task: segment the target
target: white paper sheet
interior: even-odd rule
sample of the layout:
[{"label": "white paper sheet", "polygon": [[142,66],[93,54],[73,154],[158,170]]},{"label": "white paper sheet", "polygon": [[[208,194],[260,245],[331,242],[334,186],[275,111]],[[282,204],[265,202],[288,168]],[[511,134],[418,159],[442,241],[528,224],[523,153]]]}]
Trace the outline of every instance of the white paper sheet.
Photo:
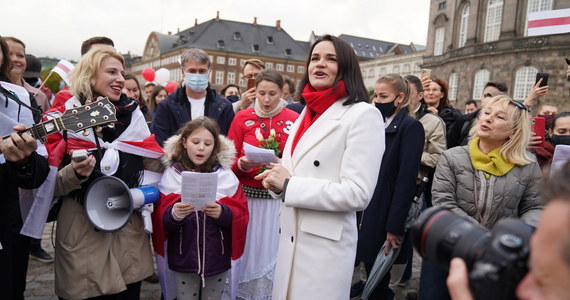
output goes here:
[{"label": "white paper sheet", "polygon": [[253,146],[247,143],[244,143],[244,151],[248,160],[264,165],[267,165],[271,163],[278,163],[278,159],[275,155],[274,151],[270,149],[265,149]]},{"label": "white paper sheet", "polygon": [[216,198],[216,194],[218,182],[218,173],[201,173],[184,171],[180,174],[182,175],[181,194],[181,201],[184,203],[190,203],[198,210],[200,210],[210,203],[214,203]]},{"label": "white paper sheet", "polygon": [[570,158],[570,145],[557,145],[555,148],[551,165],[550,175],[552,176],[553,175],[561,169]]}]

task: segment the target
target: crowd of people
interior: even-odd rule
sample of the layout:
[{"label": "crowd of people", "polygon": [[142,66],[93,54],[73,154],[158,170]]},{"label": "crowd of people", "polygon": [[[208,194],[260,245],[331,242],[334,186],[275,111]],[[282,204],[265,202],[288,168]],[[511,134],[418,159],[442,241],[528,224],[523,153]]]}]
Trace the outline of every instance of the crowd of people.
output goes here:
[{"label": "crowd of people", "polygon": [[[548,196],[541,197],[544,176],[551,166],[557,148],[570,145],[570,112],[559,112],[559,107],[539,100],[548,94],[548,87],[535,83],[524,103],[513,100],[504,81],[487,82],[481,102],[466,100],[464,113],[450,104],[447,83],[438,77],[389,74],[379,77],[371,94],[366,90],[355,53],[347,43],[335,36],[323,35],[310,48],[303,77],[299,86],[275,69],[266,69],[262,59],[247,59],[241,75],[248,89],[230,83],[219,92],[210,86],[211,59],[205,51],[193,47],[181,53],[180,70],[184,79],[173,92],[153,82],[140,83],[136,76],[126,72],[124,59],[114,48],[114,41],[102,36],[86,40],[81,47],[82,58],[70,75],[71,85],[54,94],[41,86],[39,59],[26,54],[24,42],[14,37],[0,37],[0,117],[3,140],[0,144],[0,171],[5,207],[0,214],[0,286],[5,299],[24,299],[28,257],[54,263],[56,295],[61,299],[139,299],[142,281],[158,275],[163,299],[344,299],[360,296],[366,280],[353,283],[355,267],[361,265],[370,277],[377,257],[396,252],[395,264],[405,268],[403,275],[390,278],[390,267],[374,286],[367,299],[394,299],[393,284],[404,286],[411,277],[412,245],[409,226],[422,208],[436,206],[448,209],[485,229],[510,216],[538,228],[531,247],[536,249],[557,224],[540,218],[547,199],[552,201],[543,215],[562,217],[560,243],[570,244],[568,190],[554,174]],[[128,187],[155,186],[161,195],[154,204],[150,234],[143,209],[134,209],[123,227],[105,231],[85,208],[94,184],[110,175]],[[451,273],[428,260],[423,260],[418,299],[462,299],[470,296],[464,262],[453,260]],[[116,121],[95,127],[79,121],[81,132],[50,126],[32,130],[25,129],[40,123],[51,124],[80,107],[96,103],[106,97],[112,105]],[[566,254],[556,254],[558,265],[531,256],[531,270],[518,294],[522,299],[541,299],[546,295],[562,296],[565,289],[557,285],[548,291],[539,284],[547,267],[560,269],[560,278],[570,278],[570,262]],[[184,183],[188,174],[214,173],[214,198],[202,207],[195,206]],[[57,220],[54,259],[40,247],[40,241],[31,224],[43,224],[52,213]],[[251,154],[251,147],[267,150],[271,161],[260,160]],[[533,123],[540,119],[547,125],[543,133],[533,129]],[[73,154],[87,149],[87,157]],[[561,172],[568,176],[569,164]]]}]

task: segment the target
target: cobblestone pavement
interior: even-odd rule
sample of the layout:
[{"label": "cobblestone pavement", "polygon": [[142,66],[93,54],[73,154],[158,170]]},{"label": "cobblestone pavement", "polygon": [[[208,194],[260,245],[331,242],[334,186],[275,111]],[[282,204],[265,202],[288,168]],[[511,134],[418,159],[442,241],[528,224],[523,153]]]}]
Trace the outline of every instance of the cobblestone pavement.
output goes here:
[{"label": "cobblestone pavement", "polygon": [[[58,299],[54,292],[54,276],[53,263],[45,264],[30,258],[28,269],[26,290],[25,295],[26,300],[56,300]],[[407,295],[412,292],[416,292],[419,285],[419,278],[421,262],[421,258],[415,253],[412,271],[412,278],[405,287],[395,287],[396,300],[407,300]],[[160,284],[153,284],[143,281],[141,291],[141,300],[160,299]],[[42,248],[53,257],[54,251],[52,243],[52,229],[55,236],[55,228],[52,223],[47,223],[44,230],[42,241]],[[360,298],[352,298],[356,300]]]},{"label": "cobblestone pavement", "polygon": [[[30,258],[28,267],[27,280],[25,295],[25,300],[56,300],[58,299],[54,292],[54,274],[53,263],[45,264]],[[153,284],[143,281],[141,291],[141,299],[143,300],[160,299],[160,284]],[[42,241],[42,248],[53,257],[54,251],[51,238],[52,234],[52,228],[55,237],[55,228],[52,223],[47,223],[44,230]]]}]

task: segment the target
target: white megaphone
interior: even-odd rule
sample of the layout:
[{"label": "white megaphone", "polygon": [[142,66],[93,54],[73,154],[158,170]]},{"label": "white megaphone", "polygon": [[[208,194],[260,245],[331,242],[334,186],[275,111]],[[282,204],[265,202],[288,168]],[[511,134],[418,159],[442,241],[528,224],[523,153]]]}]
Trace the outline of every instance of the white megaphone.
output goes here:
[{"label": "white megaphone", "polygon": [[152,203],[158,201],[160,197],[158,189],[153,186],[144,186],[129,189],[127,185],[121,180],[113,176],[103,176],[92,182],[87,191],[84,203],[85,212],[89,221],[96,229],[106,232],[113,232],[117,231],[126,225],[132,214],[133,210],[143,208],[142,214],[146,231],[152,234],[152,223],[150,217],[152,210]]}]

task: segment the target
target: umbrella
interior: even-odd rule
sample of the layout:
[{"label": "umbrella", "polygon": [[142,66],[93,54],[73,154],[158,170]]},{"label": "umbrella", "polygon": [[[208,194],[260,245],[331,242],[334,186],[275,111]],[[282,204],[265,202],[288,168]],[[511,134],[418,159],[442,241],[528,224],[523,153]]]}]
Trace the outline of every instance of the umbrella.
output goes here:
[{"label": "umbrella", "polygon": [[398,256],[400,248],[395,249],[391,248],[387,255],[384,254],[386,245],[385,242],[379,251],[367,280],[362,294],[360,299],[367,299],[390,268]]}]

